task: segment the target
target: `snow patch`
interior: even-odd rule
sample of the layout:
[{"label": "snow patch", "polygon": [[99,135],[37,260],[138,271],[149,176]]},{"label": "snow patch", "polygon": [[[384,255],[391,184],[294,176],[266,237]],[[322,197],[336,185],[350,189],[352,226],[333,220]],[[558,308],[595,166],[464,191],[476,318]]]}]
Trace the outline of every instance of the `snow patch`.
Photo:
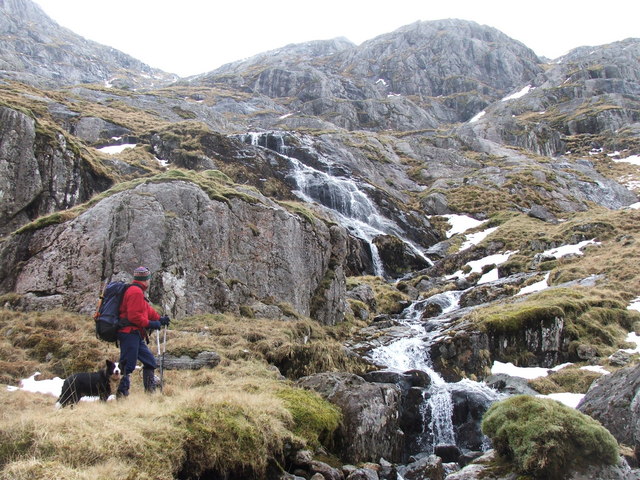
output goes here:
[{"label": "snow patch", "polygon": [[518,296],[532,293],[544,290],[549,287],[548,282],[549,277],[551,272],[547,272],[543,280],[532,284],[522,288],[516,295]]},{"label": "snow patch", "polygon": [[40,372],[35,372],[31,377],[21,380],[18,387],[12,386],[7,386],[7,390],[12,391],[22,390],[34,393],[47,394],[59,398],[64,380],[58,377],[51,379],[41,380],[39,381],[35,378],[40,375]]},{"label": "snow patch", "polygon": [[446,218],[451,227],[446,233],[447,239],[456,234],[462,233],[468,230],[476,227],[486,222],[486,220],[480,221],[466,215],[451,214],[441,215]]},{"label": "snow patch", "polygon": [[554,393],[547,395],[538,395],[538,397],[549,398],[558,401],[563,404],[570,407],[575,409],[584,396],[584,394],[570,393]]},{"label": "snow patch", "polygon": [[472,118],[469,121],[469,123],[473,123],[476,122],[487,113],[483,110],[477,114]]},{"label": "snow patch", "polygon": [[586,240],[577,244],[563,246],[547,250],[542,254],[553,256],[557,259],[570,254],[583,255],[582,249],[587,245],[592,244],[596,245],[600,245],[600,242],[597,242],[593,239],[589,240]]},{"label": "snow patch", "polygon": [[497,227],[493,227],[483,231],[466,235],[466,240],[461,246],[459,251],[465,250],[473,246],[477,245],[481,242],[488,236],[494,232],[499,228]]},{"label": "snow patch", "polygon": [[613,159],[614,162],[619,163],[621,162],[628,163],[635,165],[640,166],[640,155],[633,155],[628,157],[620,159]]},{"label": "snow patch", "polygon": [[107,154],[111,155],[120,153],[125,150],[130,148],[134,148],[138,145],[136,144],[124,144],[120,145],[116,145],[103,147],[98,149],[100,151]]},{"label": "snow patch", "polygon": [[500,101],[506,101],[514,99],[517,99],[522,97],[531,91],[536,88],[529,85],[528,85],[518,92],[505,97]]}]

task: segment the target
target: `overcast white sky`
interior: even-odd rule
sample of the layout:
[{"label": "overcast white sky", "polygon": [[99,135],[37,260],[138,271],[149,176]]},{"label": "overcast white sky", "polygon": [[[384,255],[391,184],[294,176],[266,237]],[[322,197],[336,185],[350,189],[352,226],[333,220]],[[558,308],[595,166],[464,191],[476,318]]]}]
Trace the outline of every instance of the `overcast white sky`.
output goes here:
[{"label": "overcast white sky", "polygon": [[419,20],[433,20],[445,18],[462,18],[494,27],[531,48],[540,56],[555,58],[578,46],[599,45],[632,37],[640,37],[640,3],[636,0],[608,0],[596,3],[589,0],[535,0],[528,2],[505,0],[326,0],[307,1],[299,0],[108,0],[35,0],[51,18],[60,24],[87,38],[120,50],[156,68],[183,76],[207,72],[224,64],[292,43],[329,39],[342,36],[357,44]]}]

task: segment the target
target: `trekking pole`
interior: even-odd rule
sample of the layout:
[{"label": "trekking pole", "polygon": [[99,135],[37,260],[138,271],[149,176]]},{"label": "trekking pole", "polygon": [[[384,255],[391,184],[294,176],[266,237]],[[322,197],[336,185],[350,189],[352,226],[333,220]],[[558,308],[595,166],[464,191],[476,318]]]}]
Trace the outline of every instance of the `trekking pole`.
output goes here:
[{"label": "trekking pole", "polygon": [[[160,338],[160,330],[156,330],[156,335],[157,351],[158,357],[161,357]],[[163,380],[163,366],[161,361],[160,366],[160,389],[161,393],[163,388],[162,384]]]},{"label": "trekking pole", "polygon": [[165,325],[163,329],[163,346],[161,359],[160,364],[160,390],[162,394],[163,388],[163,382],[164,364],[166,349],[167,326]]}]

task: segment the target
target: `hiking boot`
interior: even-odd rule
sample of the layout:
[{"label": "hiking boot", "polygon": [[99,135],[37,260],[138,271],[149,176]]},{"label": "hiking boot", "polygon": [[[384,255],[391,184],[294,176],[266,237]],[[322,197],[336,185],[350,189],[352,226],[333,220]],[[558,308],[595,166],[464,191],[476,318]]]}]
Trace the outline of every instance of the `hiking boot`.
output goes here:
[{"label": "hiking boot", "polygon": [[145,392],[150,393],[154,393],[156,389],[156,379],[154,369],[143,368],[143,384]]}]

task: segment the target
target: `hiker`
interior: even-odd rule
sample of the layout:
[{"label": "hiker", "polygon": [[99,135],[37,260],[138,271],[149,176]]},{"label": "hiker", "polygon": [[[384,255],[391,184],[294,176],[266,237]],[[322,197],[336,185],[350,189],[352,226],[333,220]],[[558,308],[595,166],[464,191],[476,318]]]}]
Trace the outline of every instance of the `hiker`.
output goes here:
[{"label": "hiker", "polygon": [[146,267],[140,266],[133,271],[133,281],[124,294],[120,307],[119,314],[125,325],[118,330],[118,340],[120,347],[120,362],[125,363],[125,371],[117,390],[117,397],[126,397],[129,393],[130,382],[129,375],[134,370],[138,360],[143,364],[143,384],[146,392],[153,393],[156,387],[155,375],[154,371],[157,365],[155,357],[148,347],[148,330],[158,330],[163,326],[168,326],[170,322],[169,316],[160,316],[145,298],[144,293],[149,288],[151,273]]}]

